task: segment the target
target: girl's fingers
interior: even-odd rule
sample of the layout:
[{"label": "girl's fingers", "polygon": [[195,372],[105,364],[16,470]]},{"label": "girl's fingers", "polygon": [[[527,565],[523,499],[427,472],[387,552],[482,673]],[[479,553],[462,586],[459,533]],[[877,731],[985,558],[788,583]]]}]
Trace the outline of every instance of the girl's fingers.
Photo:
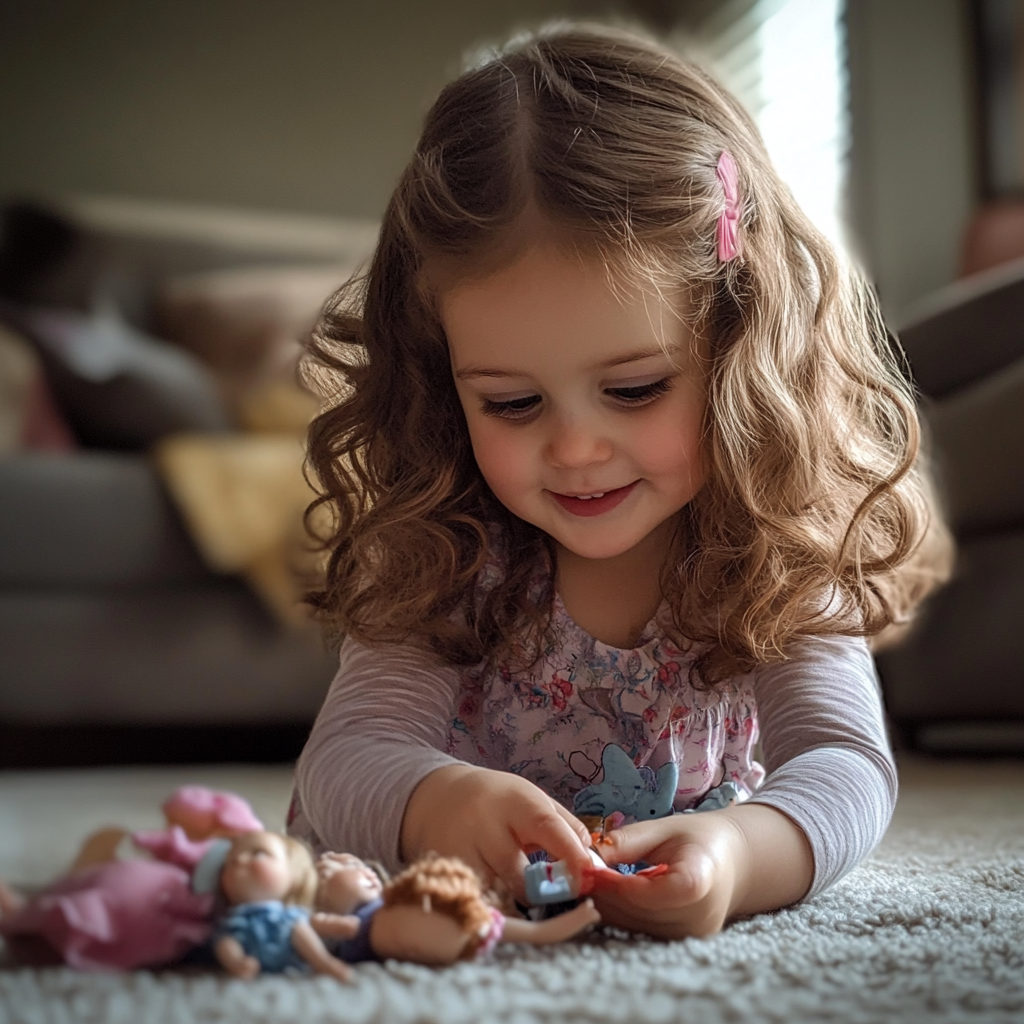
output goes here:
[{"label": "girl's fingers", "polygon": [[590,838],[585,827],[567,811],[553,801],[548,801],[548,805],[542,809],[532,808],[525,820],[513,827],[513,833],[520,848],[527,850],[544,849],[553,861],[566,861],[572,869],[579,871],[591,864],[589,852]]},{"label": "girl's fingers", "polygon": [[658,859],[652,859],[652,853],[665,843],[680,837],[681,831],[678,821],[678,816],[669,816],[655,821],[641,822],[610,831],[597,848],[602,858],[609,864],[628,864],[643,860],[656,863]]},{"label": "girl's fingers", "polygon": [[586,854],[587,860],[589,862],[589,851],[592,845],[591,836],[585,825],[571,812],[559,804],[554,804],[555,809],[572,831],[577,838],[581,847]]},{"label": "girl's fingers", "polygon": [[491,855],[485,855],[476,849],[464,849],[455,854],[447,854],[457,856],[480,876],[487,888],[493,885],[496,877],[500,875],[503,877],[500,867],[504,865],[503,857]]},{"label": "girl's fingers", "polygon": [[624,908],[632,908],[647,917],[652,913],[670,915],[679,909],[699,902],[709,894],[715,878],[715,862],[705,851],[696,846],[687,846],[675,853],[666,873],[650,878],[639,875],[623,875],[602,881],[595,893],[599,899]]},{"label": "girl's fingers", "polygon": [[644,934],[663,939],[678,939],[694,936],[707,936],[720,930],[724,922],[722,918],[710,912],[703,904],[668,912],[642,914],[627,905],[614,905],[603,899],[598,901],[602,923],[631,932]]},{"label": "girl's fingers", "polygon": [[523,901],[525,897],[524,871],[528,861],[524,851],[544,850],[552,861],[565,861],[572,872],[580,879],[584,869],[591,866],[589,850],[590,837],[582,823],[554,801],[544,796],[542,804],[533,801],[511,826],[513,845],[517,854],[516,860],[499,873],[517,900]]},{"label": "girl's fingers", "polygon": [[524,872],[529,860],[521,850],[512,848],[504,855],[494,858],[497,862],[492,865],[492,873],[488,884],[493,886],[495,877],[499,879],[515,900],[522,901],[525,897],[525,883]]}]

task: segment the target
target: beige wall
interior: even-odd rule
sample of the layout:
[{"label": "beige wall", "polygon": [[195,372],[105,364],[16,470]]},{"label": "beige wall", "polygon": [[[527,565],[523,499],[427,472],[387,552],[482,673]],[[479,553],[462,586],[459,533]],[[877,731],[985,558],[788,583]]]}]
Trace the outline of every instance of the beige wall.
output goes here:
[{"label": "beige wall", "polygon": [[961,236],[975,201],[975,136],[969,24],[966,0],[849,0],[848,16],[853,140],[851,194],[854,233],[860,239],[863,256],[877,283],[885,310],[897,324],[922,296],[950,281],[956,273]]},{"label": "beige wall", "polygon": [[378,217],[415,141],[421,116],[438,89],[459,65],[462,49],[482,39],[499,38],[513,26],[582,6],[573,0],[1,0],[0,5],[0,195],[71,190]]},{"label": "beige wall", "polygon": [[[500,37],[516,25],[556,14],[606,10],[612,0],[214,0],[0,0],[0,197],[26,193],[76,191],[378,217],[414,143],[422,114],[441,85],[458,68],[461,51],[477,40]],[[917,298],[952,278],[963,224],[974,199],[973,148],[965,8],[967,0],[850,0],[849,20],[854,128],[852,208],[865,259],[878,283],[887,311],[897,319]],[[632,0],[635,9],[649,9],[652,3]]]}]

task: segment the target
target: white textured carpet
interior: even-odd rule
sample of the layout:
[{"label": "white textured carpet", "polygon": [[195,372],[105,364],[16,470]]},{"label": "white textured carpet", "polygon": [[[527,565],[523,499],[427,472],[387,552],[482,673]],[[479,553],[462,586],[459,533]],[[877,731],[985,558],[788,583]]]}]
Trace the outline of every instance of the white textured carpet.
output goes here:
[{"label": "white textured carpet", "polygon": [[[574,1022],[852,1022],[1024,1022],[1024,764],[1017,762],[960,763],[905,760],[902,766],[902,794],[893,826],[879,851],[839,885],[807,906],[734,924],[714,938],[666,944],[605,934],[552,950],[502,949],[493,961],[438,971],[404,965],[359,967],[357,985],[348,988],[326,980],[262,979],[246,984],[207,974],[82,975],[68,970],[0,970],[0,1024],[138,1024],[330,1022]],[[80,836],[104,822],[140,827],[158,823],[157,805],[166,793],[185,780],[232,787],[250,797],[270,825],[279,825],[289,785],[287,773],[263,768],[0,774],[0,876],[27,883],[43,882],[67,860]]]}]

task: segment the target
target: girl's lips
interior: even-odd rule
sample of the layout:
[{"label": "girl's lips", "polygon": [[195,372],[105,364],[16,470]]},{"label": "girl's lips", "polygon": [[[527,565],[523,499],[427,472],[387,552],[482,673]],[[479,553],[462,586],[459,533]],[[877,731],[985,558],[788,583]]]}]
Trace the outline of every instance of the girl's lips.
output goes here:
[{"label": "girl's lips", "polygon": [[570,513],[582,517],[592,517],[600,515],[616,507],[628,497],[639,481],[635,481],[627,486],[605,492],[601,497],[583,498],[561,494],[557,492],[550,492],[561,507]]}]

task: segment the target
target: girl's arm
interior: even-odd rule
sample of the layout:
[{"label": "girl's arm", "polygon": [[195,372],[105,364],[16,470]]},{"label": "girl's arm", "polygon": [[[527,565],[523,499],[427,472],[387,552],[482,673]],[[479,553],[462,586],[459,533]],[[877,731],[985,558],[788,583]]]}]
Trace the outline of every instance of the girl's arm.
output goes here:
[{"label": "girl's arm", "polygon": [[543,848],[578,869],[589,865],[587,831],[572,815],[530,782],[510,773],[468,765],[444,753],[459,683],[458,672],[417,648],[393,644],[376,650],[347,640],[341,650],[339,671],[297,766],[297,790],[303,813],[320,844],[380,861],[392,871],[430,851],[460,857],[483,875],[488,885],[498,875],[520,896],[526,849]]},{"label": "girl's arm", "polygon": [[892,817],[897,793],[897,773],[885,729],[881,697],[872,657],[863,638],[834,637],[805,642],[789,661],[767,666],[756,675],[755,686],[767,779],[751,800],[782,812],[806,834],[814,856],[814,876],[808,897],[823,891],[863,859],[879,842]]},{"label": "girl's arm", "polygon": [[437,768],[460,763],[443,752],[458,686],[458,672],[413,646],[391,645],[376,650],[347,639],[341,647],[338,672],[296,767],[296,788],[301,810],[322,845],[379,861],[392,872],[400,867],[399,833],[405,806],[416,785]]},{"label": "girl's arm", "polygon": [[749,802],[720,811],[673,816],[616,830],[600,851],[611,864],[643,860],[670,864],[669,873],[655,879],[627,878],[594,895],[605,922],[666,937],[713,933],[732,917],[780,907],[821,891],[857,863],[879,841],[891,816],[896,794],[896,775],[884,730],[880,698],[871,658],[862,639],[828,638],[802,643],[788,662],[762,669],[754,680],[769,778]]}]

